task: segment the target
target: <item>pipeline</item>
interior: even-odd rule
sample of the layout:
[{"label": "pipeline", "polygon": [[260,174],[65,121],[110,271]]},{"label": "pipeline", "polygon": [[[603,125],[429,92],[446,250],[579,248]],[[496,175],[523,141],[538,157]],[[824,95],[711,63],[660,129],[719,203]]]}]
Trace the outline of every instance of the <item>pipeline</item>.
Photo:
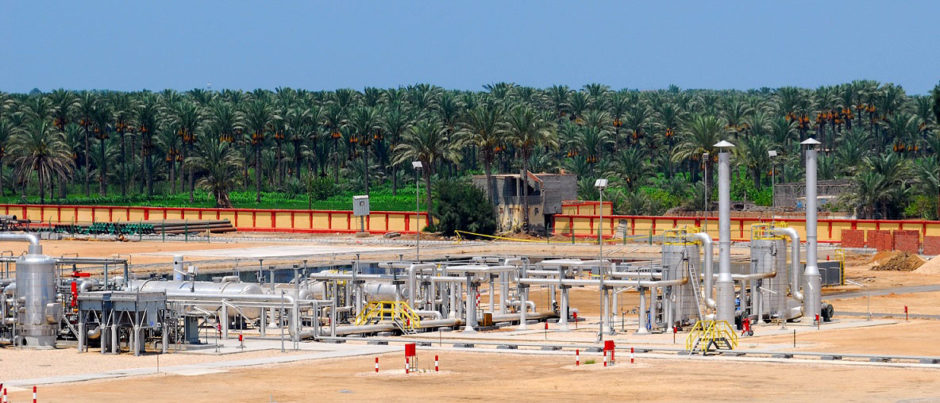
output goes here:
[{"label": "pipeline", "polygon": [[25,241],[30,243],[28,250],[28,253],[34,255],[42,255],[42,247],[40,244],[39,239],[36,235],[27,233],[0,233],[0,241]]},{"label": "pipeline", "polygon": [[712,297],[713,287],[712,289],[713,261],[713,242],[710,236],[706,233],[697,233],[693,234],[688,234],[686,238],[697,240],[702,243],[704,256],[704,289],[703,294],[705,302],[708,308],[715,309],[717,305],[716,300]]},{"label": "pipeline", "polygon": [[792,228],[772,228],[771,233],[783,236],[790,238],[791,248],[791,262],[790,291],[793,298],[800,302],[804,302],[804,296],[800,289],[799,282],[800,272],[799,268],[800,262],[800,237],[796,230]]}]

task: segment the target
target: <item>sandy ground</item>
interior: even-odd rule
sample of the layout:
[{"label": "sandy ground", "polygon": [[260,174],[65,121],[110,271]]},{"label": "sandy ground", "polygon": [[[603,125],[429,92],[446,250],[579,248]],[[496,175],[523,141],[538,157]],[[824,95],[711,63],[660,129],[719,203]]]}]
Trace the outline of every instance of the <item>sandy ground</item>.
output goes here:
[{"label": "sandy ground", "polygon": [[[573,357],[421,351],[418,359],[422,368],[431,368],[434,353],[440,355],[441,373],[403,374],[401,354],[386,354],[379,358],[384,370],[378,374],[373,373],[373,357],[365,357],[307,362],[273,367],[238,369],[231,372],[190,377],[171,375],[42,387],[39,392],[40,401],[51,402],[83,400],[101,402],[147,401],[228,402],[270,401],[285,402],[323,401],[417,401],[428,399],[435,401],[474,400],[554,401],[575,399],[587,401],[638,400],[690,401],[697,400],[794,400],[798,401],[940,399],[940,383],[935,369],[851,367],[810,363],[801,364],[752,363],[721,361],[642,359],[632,366],[623,361],[616,367],[604,368],[595,356],[596,364],[574,366]],[[18,402],[31,397],[29,392],[17,392],[10,396]],[[851,385],[839,383],[851,378]]]},{"label": "sandy ground", "polygon": [[[904,307],[907,306],[910,314],[940,315],[940,292],[924,292],[922,293],[898,294],[875,296],[870,297],[870,311],[876,313],[889,313],[898,315],[903,318],[904,312]],[[866,296],[857,298],[845,299],[831,301],[836,309],[836,315],[839,311],[850,312],[869,312],[869,300]]]},{"label": "sandy ground", "polygon": [[[33,350],[9,348],[0,348],[0,379],[26,379],[53,376],[82,374],[134,368],[156,368],[158,354],[150,354],[138,357],[128,353],[102,355],[97,350],[79,354],[76,348],[60,348],[53,350]],[[271,356],[272,351],[255,351],[243,353],[224,355],[207,354],[173,353],[159,355],[159,366],[168,366],[237,360]],[[293,354],[290,352],[282,354]]]},{"label": "sandy ground", "polygon": [[[936,342],[936,336],[940,330],[940,322],[929,320],[912,320],[906,323],[903,319],[894,324],[890,325],[831,330],[816,332],[802,332],[797,335],[797,349],[802,351],[862,354],[906,355],[919,356],[940,356],[940,346]],[[792,347],[793,335],[741,338],[741,343],[747,347],[757,349],[771,345]]]}]

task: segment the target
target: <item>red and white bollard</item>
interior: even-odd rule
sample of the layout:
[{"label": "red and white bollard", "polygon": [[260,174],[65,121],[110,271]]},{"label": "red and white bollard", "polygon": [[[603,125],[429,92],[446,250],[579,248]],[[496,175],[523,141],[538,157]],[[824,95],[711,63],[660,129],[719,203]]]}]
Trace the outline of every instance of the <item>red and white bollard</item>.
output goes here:
[{"label": "red and white bollard", "polygon": [[606,367],[608,366],[607,351],[608,350],[604,350],[603,353],[603,366]]},{"label": "red and white bollard", "polygon": [[907,321],[909,320],[909,316],[908,307],[907,305],[904,306],[905,320]]},{"label": "red and white bollard", "polygon": [[438,355],[435,355],[435,372],[439,372],[439,366]]},{"label": "red and white bollard", "polygon": [[579,349],[576,349],[576,366],[580,366],[580,360]]},{"label": "red and white bollard", "polygon": [[2,390],[2,401],[3,403],[7,403],[8,402],[7,397],[7,390],[8,389],[4,388]]},{"label": "red and white bollard", "polygon": [[378,373],[379,373],[379,358],[377,357],[375,357],[375,365],[374,363],[375,368],[375,372]]},{"label": "red and white bollard", "polygon": [[633,364],[635,363],[635,352],[633,347],[632,346],[630,350],[631,354],[630,363]]},{"label": "red and white bollard", "polygon": [[410,366],[409,357],[406,357],[405,364],[405,373],[408,374],[409,374]]},{"label": "red and white bollard", "polygon": [[37,403],[37,387],[35,386],[33,386],[33,403]]}]

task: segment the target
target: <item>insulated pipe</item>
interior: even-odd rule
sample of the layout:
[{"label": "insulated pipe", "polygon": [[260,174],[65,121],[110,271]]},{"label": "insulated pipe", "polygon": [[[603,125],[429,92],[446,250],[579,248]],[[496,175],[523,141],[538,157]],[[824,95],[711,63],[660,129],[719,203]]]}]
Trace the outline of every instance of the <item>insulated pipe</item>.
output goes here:
[{"label": "insulated pipe", "polygon": [[815,147],[819,142],[814,139],[810,138],[800,144],[806,145],[805,158],[806,170],[806,220],[807,248],[806,265],[804,273],[805,286],[804,311],[813,321],[821,312],[821,279],[817,264],[817,151]]},{"label": "insulated pipe", "polygon": [[36,235],[28,233],[0,233],[0,241],[25,241],[30,243],[28,249],[28,253],[32,255],[42,255],[42,248],[39,242],[39,239]]},{"label": "insulated pipe", "polygon": [[[652,281],[648,280],[605,280],[603,284],[613,287],[660,287],[682,285],[687,284],[689,280],[687,275],[681,279]],[[561,280],[555,279],[533,278],[520,278],[518,282],[524,284],[556,284],[560,283],[565,285],[574,286],[599,285],[600,280],[580,279],[565,279]]]},{"label": "insulated pipe", "polygon": [[697,240],[702,243],[704,256],[704,290],[703,294],[705,302],[708,308],[716,309],[716,302],[712,296],[713,290],[712,286],[713,276],[713,243],[711,238],[707,233],[701,232],[703,233],[688,234],[686,238]]},{"label": "insulated pipe", "polygon": [[650,332],[647,329],[647,323],[646,292],[646,288],[642,287],[638,287],[639,297],[639,327],[636,333],[639,334],[646,334]]},{"label": "insulated pipe", "polygon": [[799,268],[800,264],[800,237],[796,230],[792,228],[772,228],[771,233],[783,236],[790,238],[791,246],[791,263],[790,290],[792,297],[798,301],[803,302],[804,296],[800,289],[800,272]]},{"label": "insulated pipe", "polygon": [[719,275],[717,283],[716,320],[733,323],[735,313],[734,304],[734,285],[730,267],[730,248],[731,244],[730,229],[730,155],[729,150],[734,145],[726,141],[722,141],[714,145],[719,149]]}]

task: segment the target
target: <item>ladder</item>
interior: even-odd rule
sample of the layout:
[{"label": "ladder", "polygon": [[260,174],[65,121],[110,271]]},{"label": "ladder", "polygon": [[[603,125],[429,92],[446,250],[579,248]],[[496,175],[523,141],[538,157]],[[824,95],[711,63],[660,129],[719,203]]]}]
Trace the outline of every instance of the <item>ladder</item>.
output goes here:
[{"label": "ladder", "polygon": [[699,285],[699,278],[698,272],[693,264],[692,265],[686,257],[686,261],[689,279],[689,285],[692,289],[694,298],[696,305],[696,311],[698,315],[698,319],[700,322],[704,320],[704,317],[702,303],[703,296],[700,296]]}]

